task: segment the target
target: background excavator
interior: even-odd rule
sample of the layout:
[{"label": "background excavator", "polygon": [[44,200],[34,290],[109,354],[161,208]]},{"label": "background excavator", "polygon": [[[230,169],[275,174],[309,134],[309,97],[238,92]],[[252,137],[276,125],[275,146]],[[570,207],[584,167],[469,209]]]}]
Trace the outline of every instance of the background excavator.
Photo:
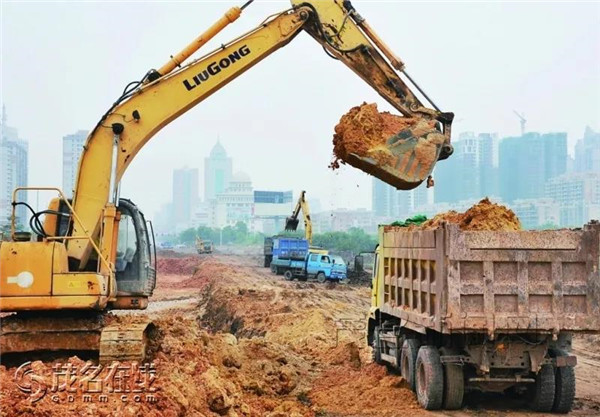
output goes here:
[{"label": "background excavator", "polygon": [[302,211],[304,223],[305,231],[305,239],[308,241],[309,245],[312,245],[312,222],[310,216],[310,212],[308,203],[305,198],[305,191],[301,191],[299,198],[291,216],[286,218],[285,229],[287,231],[296,231],[299,224],[299,218],[298,218],[300,211]]},{"label": "background excavator", "polygon": [[[156,276],[153,234],[142,213],[131,201],[119,197],[119,184],[127,168],[139,151],[160,129],[215,92],[278,49],[288,44],[299,32],[306,31],[319,43],[327,54],[345,64],[403,115],[435,122],[436,127],[415,137],[410,130],[399,132],[405,144],[392,150],[398,158],[413,158],[416,144],[426,141],[428,133],[443,134],[446,142],[436,148],[431,164],[420,177],[398,170],[399,164],[377,165],[374,161],[356,156],[349,163],[399,188],[414,188],[428,177],[436,161],[451,155],[450,130],[453,114],[441,112],[408,76],[403,65],[348,1],[292,0],[292,8],[265,19],[259,26],[186,65],[184,61],[230,23],[236,20],[251,1],[240,7],[233,7],[219,20],[158,70],[150,70],[138,81],[129,83],[88,136],[80,161],[73,199],[69,200],[58,188],[19,188],[14,191],[11,241],[0,243],[0,312],[17,312],[1,319],[0,351],[4,353],[37,350],[99,350],[100,361],[133,359],[142,360],[146,352],[145,342],[152,325],[148,322],[121,324],[105,311],[113,309],[145,309],[155,286]],[[49,202],[48,209],[38,212],[19,200],[19,193],[28,190],[51,190],[59,195]],[[32,213],[29,224],[33,234],[15,232],[15,206],[26,205]],[[401,78],[402,72],[435,108],[426,108]]]}]

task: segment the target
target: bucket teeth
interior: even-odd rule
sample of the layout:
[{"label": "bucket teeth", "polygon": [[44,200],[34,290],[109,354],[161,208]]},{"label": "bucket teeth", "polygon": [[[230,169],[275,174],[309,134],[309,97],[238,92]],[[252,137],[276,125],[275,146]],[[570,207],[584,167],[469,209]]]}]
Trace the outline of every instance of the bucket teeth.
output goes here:
[{"label": "bucket teeth", "polygon": [[435,165],[438,160],[445,141],[444,135],[435,129],[423,130],[405,129],[387,140],[386,149],[392,157],[389,162],[384,163],[370,157],[362,156],[352,153],[345,158],[345,162],[376,177],[398,189],[405,190],[414,189],[430,176]]}]

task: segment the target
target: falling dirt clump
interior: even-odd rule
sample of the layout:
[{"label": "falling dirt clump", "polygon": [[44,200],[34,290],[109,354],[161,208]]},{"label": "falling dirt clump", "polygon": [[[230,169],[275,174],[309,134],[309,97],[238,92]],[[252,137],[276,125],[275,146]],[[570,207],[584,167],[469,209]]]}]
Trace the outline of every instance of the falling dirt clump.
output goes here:
[{"label": "falling dirt clump", "polygon": [[475,205],[470,208],[464,213],[459,213],[453,210],[439,214],[427,221],[417,228],[429,230],[437,228],[444,222],[458,224],[461,230],[498,231],[515,231],[522,230],[520,221],[514,212],[505,206],[493,203],[487,197]]},{"label": "falling dirt clump", "polygon": [[[444,138],[442,134],[427,134],[430,131],[435,128],[436,122],[419,118],[411,118],[398,116],[385,112],[378,112],[376,103],[364,104],[353,108],[341,118],[336,128],[333,140],[334,148],[334,158],[329,168],[338,169],[341,163],[347,163],[349,154],[355,154],[361,157],[371,158],[381,165],[392,165],[395,157],[388,147],[387,140],[404,130],[410,129],[413,137],[421,137],[426,134],[428,140],[419,140],[415,149],[415,157],[423,167],[429,167],[437,155],[437,146],[443,142]],[[415,170],[418,164],[414,164]]]}]

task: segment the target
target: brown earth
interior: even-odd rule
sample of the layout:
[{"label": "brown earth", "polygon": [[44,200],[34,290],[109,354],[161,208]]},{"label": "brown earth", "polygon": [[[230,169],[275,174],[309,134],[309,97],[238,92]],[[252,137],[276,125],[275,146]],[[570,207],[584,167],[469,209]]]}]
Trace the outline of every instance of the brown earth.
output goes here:
[{"label": "brown earth", "polygon": [[491,202],[487,197],[463,213],[459,213],[455,211],[451,211],[437,215],[423,224],[421,228],[428,229],[433,229],[438,227],[442,222],[455,223],[459,224],[461,230],[511,231],[517,231],[522,229],[520,221],[514,212],[505,206]]},{"label": "brown earth", "polygon": [[[334,148],[334,158],[330,166],[333,170],[339,168],[340,164],[348,162],[348,155],[353,153],[359,156],[371,158],[381,165],[392,165],[397,156],[393,155],[388,146],[387,141],[404,129],[410,129],[413,137],[420,138],[415,148],[415,159],[420,162],[422,167],[429,167],[437,156],[437,146],[443,142],[444,138],[440,133],[429,134],[435,128],[436,122],[419,118],[409,118],[394,115],[388,112],[378,112],[376,103],[364,104],[354,107],[342,117],[336,127],[333,140]],[[414,170],[419,164],[413,164]]]},{"label": "brown earth", "polygon": [[461,230],[496,231],[515,231],[522,230],[520,221],[514,212],[505,206],[491,202],[488,198],[484,198],[479,202],[471,207],[465,213],[460,213],[452,210],[447,212],[441,213],[428,220],[419,226],[412,226],[407,230],[422,229],[428,230],[435,229],[445,223],[451,223],[458,224]]},{"label": "brown earth", "polygon": [[[35,404],[16,385],[14,378],[17,365],[0,365],[0,416],[177,416],[323,416],[422,416],[437,415],[468,416],[537,416],[541,415],[513,408],[504,400],[476,402],[467,398],[465,409],[454,412],[431,413],[420,409],[402,377],[387,372],[385,368],[372,363],[365,341],[365,315],[369,308],[370,292],[369,288],[338,285],[325,286],[311,282],[288,282],[259,266],[259,259],[248,256],[211,255],[197,258],[193,274],[159,274],[157,292],[144,316],[151,317],[159,329],[151,341],[155,347],[157,402],[122,400],[120,394],[108,393],[108,403],[84,402],[77,389],[70,403],[67,392],[58,390],[55,403],[50,392]],[[600,400],[597,396],[599,366],[585,362],[577,367],[579,387],[577,405],[573,415],[584,416],[597,414],[600,410]],[[66,356],[32,363],[32,370],[50,382],[52,366],[68,361],[76,366],[84,366],[84,359]],[[163,260],[161,270],[172,271],[182,266],[175,257],[167,261]],[[118,314],[113,320],[124,322],[140,317]],[[579,340],[576,348],[583,349],[593,340]]]}]

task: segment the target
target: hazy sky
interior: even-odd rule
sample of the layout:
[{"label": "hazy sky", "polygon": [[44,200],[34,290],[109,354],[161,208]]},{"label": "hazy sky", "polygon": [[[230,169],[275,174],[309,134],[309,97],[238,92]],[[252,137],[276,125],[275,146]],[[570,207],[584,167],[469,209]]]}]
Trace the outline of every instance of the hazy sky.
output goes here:
[{"label": "hazy sky", "polygon": [[[456,112],[455,138],[460,131],[498,132],[501,136],[519,134],[519,123],[512,109],[526,113],[528,130],[568,132],[570,149],[581,135],[586,125],[600,129],[600,4],[596,2],[442,2],[354,1],[355,7],[406,64],[408,70],[443,110]],[[342,64],[327,57],[317,43],[304,33],[291,43],[163,129],[139,154],[124,177],[122,192],[150,215],[171,198],[172,169],[184,166],[199,167],[202,178],[204,160],[218,137],[234,161],[234,171],[243,170],[251,176],[255,189],[294,190],[307,189],[309,197],[320,198],[323,210],[338,207],[371,207],[371,177],[349,166],[334,173],[327,168],[331,158],[333,128],[343,113],[363,101],[380,103],[380,108],[388,109],[379,96]],[[90,130],[130,80],[137,80],[150,68],[157,68],[218,18],[231,6],[243,1],[145,2],[26,2],[1,0],[1,97],[8,110],[8,124],[18,128],[21,136],[30,142],[30,184],[61,186],[62,137],[79,129]],[[257,1],[205,48],[205,52],[259,24],[267,15],[288,8],[288,1]]]}]

